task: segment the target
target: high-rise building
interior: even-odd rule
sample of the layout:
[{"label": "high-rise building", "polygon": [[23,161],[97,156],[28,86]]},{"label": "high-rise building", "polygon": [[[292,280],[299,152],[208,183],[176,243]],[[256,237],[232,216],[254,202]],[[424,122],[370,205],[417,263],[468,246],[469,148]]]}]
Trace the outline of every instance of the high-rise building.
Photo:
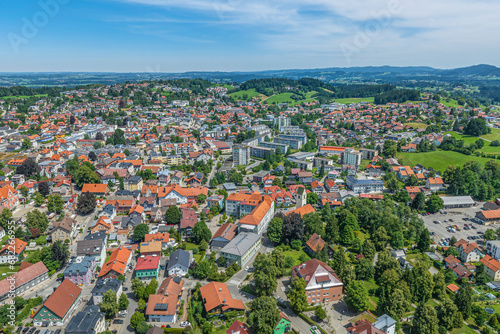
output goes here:
[{"label": "high-rise building", "polygon": [[346,148],[344,151],[343,156],[343,164],[348,165],[353,165],[357,166],[361,165],[362,161],[363,154],[360,152],[350,148]]},{"label": "high-rise building", "polygon": [[250,147],[248,146],[240,145],[236,145],[234,146],[233,147],[233,166],[246,165],[248,165],[250,160]]}]

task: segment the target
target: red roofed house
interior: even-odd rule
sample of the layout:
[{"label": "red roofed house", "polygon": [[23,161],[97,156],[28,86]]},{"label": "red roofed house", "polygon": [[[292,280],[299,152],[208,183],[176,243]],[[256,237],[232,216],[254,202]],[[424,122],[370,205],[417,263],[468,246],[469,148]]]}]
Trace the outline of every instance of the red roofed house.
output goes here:
[{"label": "red roofed house", "polygon": [[34,326],[41,326],[46,323],[50,326],[62,326],[68,321],[71,316],[71,313],[76,309],[80,302],[80,295],[82,290],[76,285],[66,278],[49,297],[35,315],[33,319]]},{"label": "red roofed house", "polygon": [[0,251],[0,263],[19,262],[21,255],[25,249],[27,245],[27,243],[20,239],[16,238],[10,240]]},{"label": "red roofed house", "polygon": [[135,277],[136,277],[142,280],[146,280],[157,279],[159,271],[160,263],[160,256],[156,255],[141,255],[137,261],[135,269]]},{"label": "red roofed house", "polygon": [[175,323],[178,319],[178,312],[180,308],[184,281],[181,278],[174,275],[167,278],[161,283],[157,294],[149,296],[147,308],[145,313],[149,322],[160,322]]},{"label": "red roofed house", "polygon": [[460,255],[459,256],[460,260],[465,263],[465,262],[470,263],[479,261],[481,259],[482,255],[477,244],[475,243],[470,243],[466,241],[463,238],[453,245],[458,249]]},{"label": "red roofed house", "polygon": [[432,191],[434,192],[439,191],[445,190],[444,183],[443,179],[438,177],[433,177],[435,178],[428,178],[426,182],[426,187]]},{"label": "red roofed house", "polygon": [[210,282],[200,288],[200,292],[202,297],[202,301],[205,308],[209,316],[213,316],[218,315],[221,313],[229,312],[234,310],[239,311],[244,311],[245,307],[244,303],[240,300],[233,298],[226,284],[218,282]]},{"label": "red roofed house", "polygon": [[0,206],[4,208],[7,208],[12,209],[19,204],[19,198],[18,193],[11,185],[7,184],[4,184],[0,189]]},{"label": "red roofed house", "polygon": [[126,271],[126,268],[130,261],[132,257],[132,252],[128,249],[121,246],[115,250],[111,255],[107,263],[105,263],[98,275],[99,278],[118,278],[119,275],[124,275]]},{"label": "red roofed house", "polygon": [[231,326],[230,326],[226,332],[226,334],[250,334],[252,333],[252,329],[247,325],[237,320],[235,320]]},{"label": "red roofed house", "polygon": [[82,188],[82,193],[89,192],[95,195],[96,196],[104,196],[109,193],[109,190],[107,184],[84,184]]},{"label": "red roofed house", "polygon": [[366,319],[361,319],[355,322],[355,324],[351,324],[351,326],[347,328],[347,332],[350,334],[386,334],[385,332],[376,328],[371,322]]},{"label": "red roofed house", "polygon": [[296,277],[304,278],[306,282],[306,295],[308,304],[318,304],[322,302],[329,302],[339,300],[342,298],[343,288],[343,284],[334,272],[332,268],[325,263],[316,259],[312,259],[292,268],[292,274],[291,276],[292,280]]},{"label": "red roofed house", "polygon": [[293,210],[286,213],[286,215],[291,215],[289,214],[295,213],[300,214],[302,217],[307,214],[312,213],[316,211],[312,206],[311,204],[308,204],[306,205]]},{"label": "red roofed house", "polygon": [[309,254],[313,255],[320,250],[324,249],[325,242],[321,237],[315,233],[309,238],[309,239],[306,243],[306,250]]},{"label": "red roofed house", "polygon": [[485,267],[485,273],[492,279],[496,281],[500,281],[500,261],[494,259],[490,256],[486,254],[480,261]]}]

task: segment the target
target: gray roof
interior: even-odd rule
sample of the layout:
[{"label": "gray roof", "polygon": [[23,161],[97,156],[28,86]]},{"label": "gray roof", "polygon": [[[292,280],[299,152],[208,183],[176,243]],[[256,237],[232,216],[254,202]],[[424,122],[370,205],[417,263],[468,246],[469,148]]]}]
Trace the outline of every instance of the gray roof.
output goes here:
[{"label": "gray roof", "polygon": [[97,240],[95,239],[106,240],[107,238],[107,234],[103,232],[96,232],[98,233],[93,233],[89,234],[84,237],[84,240]]},{"label": "gray roof", "polygon": [[97,304],[84,307],[86,308],[82,311],[77,313],[68,323],[65,329],[65,333],[86,334],[93,334],[95,333],[94,329],[97,323],[100,319],[104,318],[104,314],[100,312],[100,308]]},{"label": "gray roof", "polygon": [[169,258],[167,269],[168,270],[176,265],[180,265],[186,268],[187,269],[189,269],[190,264],[191,260],[191,253],[187,251],[180,249],[178,249],[172,253]]},{"label": "gray roof", "polygon": [[377,328],[377,329],[384,330],[396,324],[396,321],[389,316],[385,314],[378,318],[378,319],[374,324],[373,322],[373,326]]},{"label": "gray roof", "polygon": [[442,196],[441,198],[443,201],[445,208],[446,206],[459,205],[474,205],[475,203],[471,196]]},{"label": "gray roof", "polygon": [[243,256],[248,250],[250,248],[260,239],[260,236],[254,233],[240,233],[235,237],[223,248],[222,248],[220,252],[239,256]]},{"label": "gray roof", "polygon": [[226,190],[237,190],[237,188],[235,184],[233,183],[224,183],[223,186],[225,189]]},{"label": "gray roof", "polygon": [[77,242],[77,256],[82,256],[89,255],[89,256],[102,254],[101,253],[102,251],[105,246],[104,243],[104,239],[93,239],[89,240],[82,240]]},{"label": "gray roof", "polygon": [[69,263],[64,272],[64,276],[68,276],[67,275],[71,276],[73,275],[87,273],[92,266],[95,260],[94,258],[89,256],[84,256],[86,257],[79,257],[74,260],[74,262]]},{"label": "gray roof", "polygon": [[135,175],[136,176],[132,176],[125,180],[126,183],[133,184],[137,184],[143,179],[139,176]]},{"label": "gray roof", "polygon": [[92,294],[102,294],[110,290],[112,290],[115,292],[117,292],[122,284],[122,281],[121,281],[117,279],[99,279],[96,284],[94,288],[92,290]]}]

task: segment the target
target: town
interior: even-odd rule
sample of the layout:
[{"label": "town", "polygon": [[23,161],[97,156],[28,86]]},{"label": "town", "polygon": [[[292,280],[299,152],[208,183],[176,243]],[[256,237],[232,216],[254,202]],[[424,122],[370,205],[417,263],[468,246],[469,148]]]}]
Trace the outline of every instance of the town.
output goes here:
[{"label": "town", "polygon": [[336,86],[314,79],[285,79],[275,78],[223,84],[201,79],[160,80],[32,89],[2,88],[0,140],[0,321],[4,333],[41,334],[181,334],[295,334],[495,333],[500,332],[500,112],[497,106],[462,97],[455,91],[414,90],[375,84]]}]

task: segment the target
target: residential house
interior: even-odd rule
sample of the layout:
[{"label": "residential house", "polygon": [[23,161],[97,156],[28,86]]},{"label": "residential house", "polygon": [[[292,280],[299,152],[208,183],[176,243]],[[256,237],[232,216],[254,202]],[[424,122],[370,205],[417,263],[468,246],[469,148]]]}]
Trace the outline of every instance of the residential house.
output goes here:
[{"label": "residential house", "polygon": [[80,256],[71,261],[65,269],[63,274],[65,279],[68,279],[79,286],[89,284],[92,278],[94,277],[97,265],[94,257],[88,256]]},{"label": "residential house", "polygon": [[142,242],[140,245],[140,254],[143,255],[155,255],[159,257],[161,256],[162,246],[162,241],[157,241],[153,240],[153,241],[146,242]]},{"label": "residential house", "polygon": [[439,177],[431,177],[433,178],[428,178],[426,182],[426,188],[430,189],[430,191],[435,192],[439,191],[443,191],[446,189],[444,183],[443,179]]},{"label": "residential house", "polygon": [[500,261],[496,260],[490,256],[486,254],[480,261],[485,267],[485,272],[491,279],[495,281],[499,281],[500,279]]},{"label": "residential house", "polygon": [[315,233],[307,240],[306,245],[306,253],[307,251],[310,255],[314,255],[317,252],[323,249],[325,245],[325,241],[320,236]]},{"label": "residential house", "polygon": [[245,307],[244,303],[240,300],[233,298],[226,284],[218,282],[211,282],[199,288],[201,295],[203,304],[208,315],[208,316],[212,316],[222,314],[226,312],[235,311],[245,311]]},{"label": "residential house", "polygon": [[82,290],[76,285],[66,278],[48,298],[34,316],[33,321],[34,325],[38,327],[46,324],[49,326],[64,326],[68,321],[72,313],[80,303],[80,295]]},{"label": "residential house", "polygon": [[482,255],[477,244],[475,243],[470,243],[463,239],[460,239],[454,246],[456,247],[459,252],[459,257],[462,262],[466,263],[470,263],[479,261],[481,259]]},{"label": "residential house", "polygon": [[343,284],[334,272],[332,268],[325,263],[316,259],[312,259],[292,268],[292,280],[296,277],[303,278],[306,282],[306,295],[308,304],[318,304],[322,302],[330,302],[342,299]]},{"label": "residential house", "polygon": [[158,290],[158,294],[149,296],[148,305],[145,314],[147,317],[149,322],[154,322],[173,323],[177,322],[179,313],[184,282],[179,276],[171,276],[165,279],[164,279]]},{"label": "residential house", "polygon": [[105,216],[100,216],[102,217],[99,217],[94,226],[91,227],[91,233],[95,233],[102,232],[107,234],[111,234],[113,231],[113,227],[112,220]]},{"label": "residential house", "polygon": [[252,329],[247,325],[243,323],[238,320],[235,320],[230,327],[226,330],[226,334],[250,334],[252,333]]},{"label": "residential house", "polygon": [[202,194],[206,196],[208,195],[208,189],[205,187],[199,187],[183,188],[176,184],[165,187],[160,187],[158,190],[158,199],[160,200],[164,199],[168,199],[172,198],[177,200],[177,204],[185,204],[189,202],[196,202],[199,195]]},{"label": "residential house", "polygon": [[24,251],[27,245],[27,243],[20,239],[16,238],[14,239],[10,239],[4,247],[0,251],[0,264],[2,263],[19,262]]},{"label": "residential house", "polygon": [[126,270],[127,265],[129,264],[132,256],[132,252],[128,249],[121,246],[114,250],[109,259],[104,265],[99,273],[98,278],[118,278],[120,275],[124,275]]},{"label": "residential house", "polygon": [[52,242],[69,240],[71,243],[78,233],[77,226],[75,219],[69,216],[65,216],[61,221],[57,221],[53,223],[53,227],[51,231],[52,238]]},{"label": "residential house", "polygon": [[95,262],[97,266],[102,267],[106,258],[106,243],[105,239],[93,239],[89,240],[81,240],[77,242],[77,257],[86,256],[93,257]]},{"label": "residential house", "polygon": [[169,233],[155,233],[153,234],[147,234],[146,233],[144,242],[150,242],[154,241],[161,242],[162,244],[162,249],[164,249],[169,248],[167,247],[173,243],[170,241],[170,237]]},{"label": "residential house", "polygon": [[0,187],[0,207],[5,208],[12,210],[19,204],[19,198],[18,191],[14,189],[11,185],[8,184],[4,184],[4,185]]},{"label": "residential house", "polygon": [[353,324],[351,324],[351,326],[347,328],[347,333],[350,334],[386,334],[385,332],[381,330],[376,328],[369,320],[363,318],[358,320]]},{"label": "residential house", "polygon": [[314,180],[311,184],[311,188],[313,192],[319,195],[320,194],[324,192],[325,192],[325,190],[324,185],[316,180]]},{"label": "residential house", "polygon": [[69,321],[64,330],[65,334],[95,334],[103,332],[106,330],[106,324],[105,317],[104,313],[100,312],[100,308],[99,305],[87,305],[83,310],[79,312]]},{"label": "residential house", "polygon": [[82,193],[89,192],[95,195],[96,196],[101,196],[101,197],[106,195],[110,192],[109,191],[107,184],[84,184],[82,188]]},{"label": "residential house", "polygon": [[144,280],[149,280],[158,278],[160,263],[160,255],[141,255],[138,259],[136,264],[135,271],[135,277]]},{"label": "residential house", "polygon": [[118,298],[122,294],[123,282],[116,278],[108,278],[106,279],[98,279],[91,293],[94,306],[95,305],[99,305],[103,301],[103,297],[104,293],[111,290],[117,294]]},{"label": "residential house", "polygon": [[167,267],[166,269],[169,276],[175,275],[181,277],[185,277],[188,272],[188,270],[192,262],[192,253],[181,249],[178,249],[172,253],[169,258]]}]

